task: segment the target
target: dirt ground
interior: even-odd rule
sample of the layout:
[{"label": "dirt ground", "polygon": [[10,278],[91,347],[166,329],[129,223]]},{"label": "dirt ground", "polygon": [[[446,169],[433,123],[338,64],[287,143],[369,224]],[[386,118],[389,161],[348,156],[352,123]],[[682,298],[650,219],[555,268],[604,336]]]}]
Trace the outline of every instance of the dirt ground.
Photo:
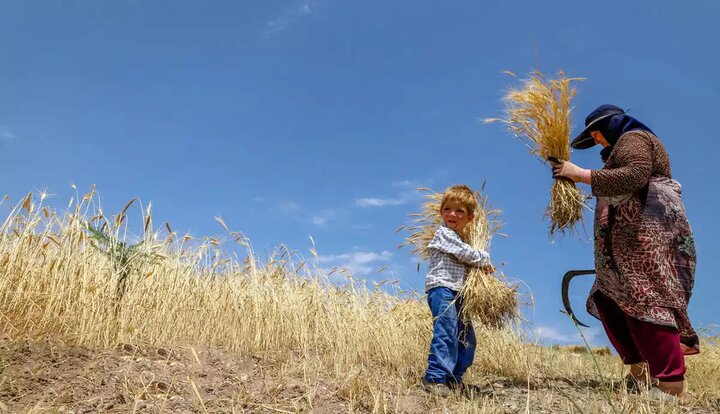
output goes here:
[{"label": "dirt ground", "polygon": [[[109,350],[100,350],[54,343],[23,342],[0,339],[0,413],[97,413],[316,413],[325,414],[355,412],[446,413],[462,412],[493,413],[549,413],[573,411],[573,399],[605,411],[607,405],[601,392],[595,390],[591,380],[581,386],[560,380],[549,380],[534,384],[519,384],[503,378],[484,377],[476,380],[486,392],[474,398],[455,396],[448,399],[429,396],[418,385],[400,385],[392,392],[374,390],[358,379],[332,380],[316,373],[309,375],[272,362],[259,355],[245,357],[217,349],[140,347],[125,345]],[[695,408],[682,411],[698,413],[720,412],[709,408]]]}]

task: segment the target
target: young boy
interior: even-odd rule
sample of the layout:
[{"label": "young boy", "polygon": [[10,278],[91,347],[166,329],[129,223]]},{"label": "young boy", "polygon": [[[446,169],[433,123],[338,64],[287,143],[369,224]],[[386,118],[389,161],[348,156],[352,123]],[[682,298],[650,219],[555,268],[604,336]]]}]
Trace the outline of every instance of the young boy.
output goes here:
[{"label": "young boy", "polygon": [[447,395],[453,390],[463,388],[462,377],[473,361],[476,343],[476,339],[472,325],[461,320],[459,316],[462,300],[458,295],[466,276],[466,266],[482,268],[490,272],[494,271],[488,252],[474,249],[462,240],[461,235],[463,230],[473,219],[478,206],[477,200],[472,190],[464,185],[449,187],[444,194],[440,209],[442,222],[428,246],[429,256],[429,265],[425,290],[433,318],[433,337],[431,342],[427,368],[424,379],[424,387],[427,391],[436,395]]}]

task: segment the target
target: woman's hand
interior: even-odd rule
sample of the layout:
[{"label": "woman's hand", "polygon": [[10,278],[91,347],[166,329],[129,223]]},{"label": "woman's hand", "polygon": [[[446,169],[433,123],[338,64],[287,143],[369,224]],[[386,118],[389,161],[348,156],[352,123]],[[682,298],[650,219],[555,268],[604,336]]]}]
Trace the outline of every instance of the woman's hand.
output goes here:
[{"label": "woman's hand", "polygon": [[553,162],[553,177],[565,177],[570,179],[575,182],[581,182],[587,184],[591,184],[591,171],[587,169],[584,169],[568,161],[559,160],[558,162]]}]

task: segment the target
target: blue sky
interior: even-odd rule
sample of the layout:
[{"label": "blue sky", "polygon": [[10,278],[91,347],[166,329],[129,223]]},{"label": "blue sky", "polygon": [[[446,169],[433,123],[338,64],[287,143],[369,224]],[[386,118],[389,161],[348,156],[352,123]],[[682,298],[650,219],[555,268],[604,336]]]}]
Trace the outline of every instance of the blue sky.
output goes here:
[{"label": "blue sky", "polygon": [[[592,244],[574,237],[549,239],[543,215],[551,182],[549,171],[534,159],[498,125],[481,125],[477,119],[499,115],[501,92],[512,84],[502,70],[525,73],[536,67],[549,74],[563,68],[569,75],[588,78],[578,85],[574,125],[600,103],[620,104],[658,133],[670,152],[674,176],[684,185],[684,199],[697,239],[699,263],[690,314],[698,328],[720,323],[716,293],[720,289],[716,207],[720,202],[716,167],[720,147],[715,123],[720,87],[720,59],[717,54],[719,2],[713,1],[651,1],[590,3],[566,1],[449,2],[405,1],[276,0],[251,2],[123,1],[47,1],[41,3],[7,2],[0,5],[0,173],[4,178],[2,191],[16,200],[32,189],[49,189],[59,206],[69,200],[71,181],[83,190],[96,183],[106,211],[118,211],[131,196],[152,202],[156,223],[167,221],[176,229],[198,235],[221,234],[213,216],[222,216],[231,228],[244,232],[263,256],[282,242],[304,253],[311,247],[309,235],[314,237],[323,267],[345,265],[370,278],[385,278],[374,271],[387,264],[405,288],[422,290],[424,274],[416,271],[415,259],[408,251],[395,249],[404,236],[394,232],[418,206],[417,185],[441,189],[458,182],[477,187],[487,178],[487,193],[502,212],[509,238],[494,240],[490,251],[508,277],[524,280],[536,303],[526,316],[547,342],[577,342],[575,330],[560,312],[559,282],[565,270],[593,267]],[[605,343],[597,322],[582,311],[590,277],[573,285],[573,303],[582,320],[593,323],[588,335],[597,343]],[[572,160],[585,167],[600,168],[598,149],[575,152]]]}]

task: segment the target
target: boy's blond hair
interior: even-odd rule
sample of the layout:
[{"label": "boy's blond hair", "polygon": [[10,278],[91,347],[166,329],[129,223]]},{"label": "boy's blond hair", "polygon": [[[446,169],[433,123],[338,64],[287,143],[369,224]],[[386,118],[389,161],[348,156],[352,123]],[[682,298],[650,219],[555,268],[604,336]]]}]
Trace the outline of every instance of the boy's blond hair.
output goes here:
[{"label": "boy's blond hair", "polygon": [[478,209],[478,202],[475,194],[467,185],[455,185],[446,189],[443,196],[440,207],[440,211],[442,211],[446,203],[451,200],[460,203],[466,208],[469,215],[474,215]]}]

